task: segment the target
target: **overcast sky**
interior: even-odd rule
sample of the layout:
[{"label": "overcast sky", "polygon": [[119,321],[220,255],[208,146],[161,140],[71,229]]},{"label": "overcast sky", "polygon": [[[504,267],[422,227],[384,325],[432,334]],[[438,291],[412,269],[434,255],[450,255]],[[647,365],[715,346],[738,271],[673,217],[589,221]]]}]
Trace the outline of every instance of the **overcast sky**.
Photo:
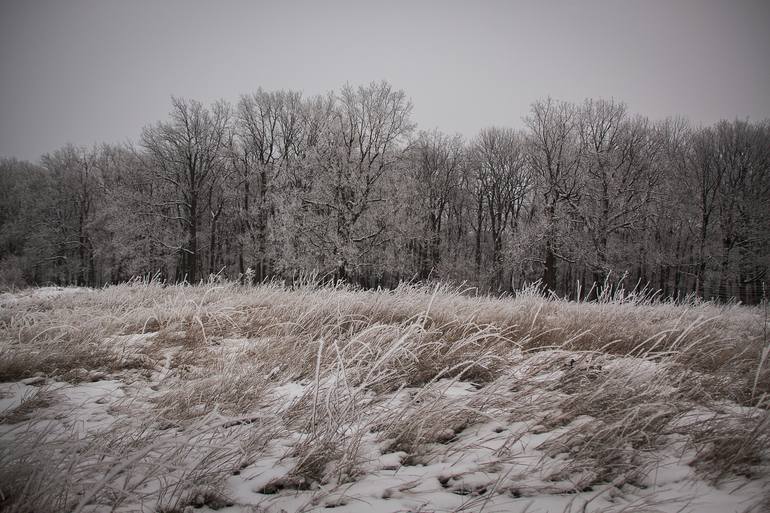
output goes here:
[{"label": "overcast sky", "polygon": [[209,102],[222,97],[233,101],[260,86],[266,89],[293,88],[311,95],[339,88],[343,83],[360,84],[385,78],[414,101],[413,119],[424,129],[434,128],[471,137],[482,127],[492,125],[520,127],[532,101],[548,96],[577,102],[587,97],[614,98],[628,103],[631,110],[655,118],[682,113],[697,124],[738,117],[758,120],[770,117],[770,0],[507,1],[440,2],[244,1],[1,0],[0,5],[0,156],[32,160],[69,142],[81,145],[137,139],[142,126],[167,117],[171,94]]}]

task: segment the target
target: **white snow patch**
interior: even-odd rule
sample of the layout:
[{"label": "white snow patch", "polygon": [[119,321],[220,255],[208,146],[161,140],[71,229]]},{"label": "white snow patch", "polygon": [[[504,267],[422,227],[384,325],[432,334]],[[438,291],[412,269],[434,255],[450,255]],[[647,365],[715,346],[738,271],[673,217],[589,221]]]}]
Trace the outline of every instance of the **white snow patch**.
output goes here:
[{"label": "white snow patch", "polygon": [[40,388],[19,382],[17,383],[0,383],[0,414],[8,413],[20,406],[22,402],[33,397],[39,393]]}]

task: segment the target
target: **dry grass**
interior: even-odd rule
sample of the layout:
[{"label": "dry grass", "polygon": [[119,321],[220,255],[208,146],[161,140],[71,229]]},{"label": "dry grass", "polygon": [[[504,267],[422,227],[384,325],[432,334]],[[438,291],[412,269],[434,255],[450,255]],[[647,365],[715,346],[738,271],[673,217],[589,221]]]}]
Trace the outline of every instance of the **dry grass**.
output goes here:
[{"label": "dry grass", "polygon": [[84,439],[75,433],[55,433],[42,426],[18,433],[13,445],[0,447],[0,493],[0,510],[9,512],[70,511],[80,512],[89,504],[99,504],[114,507],[127,503],[153,501],[159,510],[181,511],[186,505],[215,500],[228,502],[221,490],[224,479],[258,453],[268,435],[266,431],[254,426],[226,427],[210,418],[187,426],[189,434],[181,436],[167,432],[140,428],[136,424],[114,426],[109,430]]},{"label": "dry grass", "polygon": [[755,477],[762,474],[763,458],[770,444],[770,413],[766,410],[749,410],[717,413],[688,427],[687,431],[691,436],[691,443],[696,453],[693,465],[711,479],[717,481],[729,475],[742,475],[748,477]]},{"label": "dry grass", "polygon": [[474,401],[447,398],[440,389],[429,387],[426,391],[421,391],[399,408],[395,408],[378,428],[381,433],[380,438],[387,442],[387,451],[406,453],[406,463],[426,463],[430,460],[427,455],[434,444],[447,444],[454,440],[459,433],[480,420],[483,416]]},{"label": "dry grass", "polygon": [[[273,283],[250,289],[231,283],[189,287],[137,282],[51,297],[21,293],[4,304],[0,325],[0,381],[14,381],[37,374],[77,382],[78,369],[99,370],[119,379],[142,379],[158,393],[136,412],[136,422],[110,426],[84,439],[33,428],[10,433],[15,442],[0,453],[2,511],[82,511],[87,504],[151,503],[159,511],[181,511],[188,506],[226,506],[225,476],[255,461],[275,437],[296,434],[281,460],[291,471],[263,487],[265,493],[351,482],[361,477],[369,457],[362,447],[371,442],[406,454],[404,464],[430,461],[469,427],[494,419],[500,423],[530,421],[535,432],[555,432],[539,449],[548,458],[563,462],[550,479],[571,482],[573,490],[587,489],[599,483],[640,481],[655,461],[654,452],[675,436],[685,437],[695,456],[692,464],[714,482],[728,475],[760,476],[766,469],[770,432],[767,410],[770,381],[766,320],[760,308],[693,302],[678,304],[655,301],[652,296],[617,293],[596,303],[573,303],[543,297],[531,288],[513,297],[493,298],[446,286],[405,285],[393,291],[362,291],[305,283],[292,289]],[[728,400],[745,408],[720,412],[706,422],[684,423],[683,414],[695,408],[716,412]],[[273,391],[286,383],[304,387],[301,394],[287,402]],[[513,440],[497,453],[502,463],[516,457]],[[35,404],[28,404],[17,420],[34,423]],[[448,395],[449,388],[464,382],[464,395]],[[145,333],[135,342],[125,337]]]},{"label": "dry grass", "polygon": [[[501,299],[469,295],[469,291],[441,286],[434,289],[407,284],[394,291],[356,291],[343,288],[324,288],[308,285],[290,290],[273,283],[254,289],[244,289],[236,284],[189,287],[136,283],[77,293],[56,299],[26,299],[4,306],[6,311],[0,330],[3,339],[23,346],[52,344],[80,350],[84,358],[93,355],[99,365],[98,342],[111,335],[155,331],[169,342],[195,346],[223,336],[264,337],[294,337],[295,347],[320,338],[366,344],[355,337],[379,336],[371,330],[421,326],[420,355],[423,366],[440,355],[442,368],[463,361],[463,357],[483,352],[505,353],[516,346],[526,350],[556,348],[659,359],[672,358],[699,371],[743,373],[749,363],[755,366],[765,346],[761,313],[757,308],[705,303],[700,305],[641,302],[619,297],[604,303],[570,303],[541,297],[532,291]],[[770,372],[762,368],[755,396],[770,390]],[[38,364],[50,370],[52,361],[65,358],[60,354]],[[312,373],[312,366],[303,369],[305,375]],[[4,346],[9,355],[19,352]],[[6,379],[18,374],[5,372]],[[493,369],[487,379],[499,373]]]},{"label": "dry grass", "polygon": [[0,413],[0,424],[15,424],[29,420],[32,413],[38,409],[47,407],[52,404],[52,398],[48,392],[41,390],[37,390],[33,393],[22,397],[20,404],[11,410]]}]

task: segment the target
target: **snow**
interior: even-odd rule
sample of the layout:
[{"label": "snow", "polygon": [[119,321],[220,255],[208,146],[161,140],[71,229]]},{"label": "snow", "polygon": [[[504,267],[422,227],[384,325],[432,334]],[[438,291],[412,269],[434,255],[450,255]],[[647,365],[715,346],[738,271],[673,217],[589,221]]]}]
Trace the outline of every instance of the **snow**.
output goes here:
[{"label": "snow", "polygon": [[37,387],[26,384],[23,381],[15,383],[0,383],[0,415],[7,413],[19,407],[24,400],[34,397],[40,391]]},{"label": "snow", "polygon": [[[552,481],[548,478],[562,461],[545,456],[539,446],[559,432],[589,421],[587,417],[578,417],[568,426],[549,432],[534,434],[526,423],[514,423],[504,430],[498,422],[490,421],[475,425],[459,434],[453,443],[431,453],[429,462],[415,465],[403,463],[407,456],[405,452],[383,453],[376,436],[364,436],[361,452],[372,457],[363,465],[364,475],[354,482],[321,484],[309,490],[280,490],[276,493],[263,491],[269,483],[279,481],[291,471],[293,460],[285,457],[285,448],[291,443],[274,443],[274,451],[227,480],[227,488],[237,505],[220,511],[243,513],[258,507],[260,512],[323,511],[333,508],[337,512],[458,511],[463,510],[493,512],[544,512],[585,511],[622,511],[632,506],[654,506],[660,512],[738,512],[750,505],[752,499],[761,496],[763,484],[739,479],[714,487],[700,479],[682,457],[669,450],[643,483],[645,489],[625,484],[622,479],[579,493],[571,493],[572,483]],[[293,385],[280,387],[282,391],[293,390],[292,396],[298,396],[304,387]],[[451,384],[447,390],[454,394],[467,390],[467,386]]]},{"label": "snow", "polygon": [[[552,481],[549,476],[561,466],[562,460],[546,456],[539,445],[566,430],[589,421],[587,417],[578,417],[566,426],[534,434],[532,423],[491,420],[475,424],[463,431],[448,445],[434,444],[427,453],[423,464],[406,464],[406,452],[383,453],[383,445],[376,434],[370,433],[363,437],[360,452],[369,458],[360,466],[364,473],[355,482],[318,484],[307,490],[283,489],[271,494],[264,491],[267,485],[285,478],[295,463],[286,451],[297,440],[296,433],[286,433],[272,440],[260,458],[226,480],[227,495],[234,505],[217,510],[224,513],[314,511],[333,510],[338,513],[418,511],[465,511],[541,513],[571,511],[620,511],[633,506],[654,506],[656,511],[721,513],[742,511],[751,505],[751,500],[765,493],[761,483],[738,478],[715,487],[700,479],[687,463],[687,458],[673,450],[663,453],[654,469],[643,481],[644,489],[622,483],[609,483],[578,493],[569,493],[573,483]],[[45,389],[56,398],[55,405],[37,412],[38,419],[57,419],[59,429],[77,433],[79,438],[108,429],[119,417],[125,418],[142,405],[142,395],[148,394],[147,385],[129,387],[118,378],[73,385],[56,382],[49,383]],[[40,388],[18,382],[0,384],[0,409],[6,411],[18,406],[23,398],[38,392]],[[286,404],[303,397],[309,385],[291,382],[272,387],[272,395]],[[450,399],[466,397],[475,390],[470,384],[446,380],[435,385]]]},{"label": "snow", "polygon": [[[681,434],[669,433],[657,448],[642,455],[651,470],[635,480],[623,474],[575,492],[576,484],[591,477],[592,468],[566,470],[573,456],[566,447],[563,452],[548,451],[545,446],[562,435],[592,426],[597,419],[581,413],[558,423],[546,420],[560,417],[564,399],[570,398],[559,386],[571,372],[607,372],[631,389],[656,383],[665,365],[642,358],[595,356],[548,349],[532,355],[517,355],[517,364],[493,383],[480,384],[444,378],[421,388],[404,388],[381,394],[346,387],[338,374],[321,378],[319,416],[326,415],[313,429],[327,429],[346,443],[355,437],[357,446],[338,448],[355,454],[357,474],[303,484],[292,474],[298,462],[297,444],[314,441],[307,425],[284,418],[314,395],[314,379],[288,380],[281,366],[259,370],[258,381],[267,387],[254,410],[235,417],[220,414],[217,407],[189,423],[159,417],[155,401],[170,391],[186,391],[186,378],[174,369],[183,346],[157,347],[147,374],[135,369],[111,373],[82,369],[93,380],[74,384],[34,375],[11,383],[0,383],[0,419],[41,393],[47,401],[27,414],[30,418],[14,424],[0,422],[0,444],[11,448],[21,434],[37,430],[48,439],[66,435],[82,442],[119,429],[135,434],[138,445],[114,463],[105,458],[102,469],[111,470],[138,454],[163,458],[159,464],[138,466],[132,472],[146,471],[151,478],[115,511],[154,511],[156,504],[150,497],[165,483],[196,472],[197,466],[220,451],[246,455],[249,437],[257,436],[264,445],[224,478],[224,493],[233,504],[216,510],[223,513],[266,513],[334,511],[340,513],[442,512],[539,513],[639,511],[706,513],[744,512],[769,494],[770,478],[765,474],[753,479],[728,475],[717,484],[709,481],[691,464],[697,456]],[[672,431],[719,418],[767,414],[762,410],[724,401],[707,405],[693,405],[670,421]],[[416,454],[392,450],[388,429],[401,422],[419,422],[421,412],[428,412],[439,425]],[[257,348],[271,346],[270,338],[213,338],[205,349],[225,365],[236,364]],[[154,343],[157,333],[112,336],[104,343],[124,358],[148,358],[146,349]],[[473,413],[481,401],[490,404],[460,428],[450,423],[451,415],[459,411]],[[53,288],[30,291],[29,296],[52,298],[79,293],[78,289]],[[348,400],[359,416],[334,424],[335,407],[344,410]],[[113,510],[101,503],[85,509],[97,513]],[[0,303],[24,300],[22,296],[3,294]],[[671,389],[663,384],[654,389],[665,398]],[[200,380],[217,378],[202,371]],[[214,511],[205,505],[195,511]]]},{"label": "snow", "polygon": [[0,308],[7,307],[26,301],[31,301],[48,300],[75,295],[87,292],[91,290],[83,287],[60,287],[52,286],[48,287],[29,288],[22,291],[12,292],[0,293]]}]

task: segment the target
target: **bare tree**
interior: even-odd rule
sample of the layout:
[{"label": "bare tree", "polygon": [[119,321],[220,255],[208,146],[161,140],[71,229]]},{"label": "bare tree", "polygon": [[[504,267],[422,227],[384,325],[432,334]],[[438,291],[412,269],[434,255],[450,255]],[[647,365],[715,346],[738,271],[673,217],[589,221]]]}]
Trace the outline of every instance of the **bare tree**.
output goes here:
[{"label": "bare tree", "polygon": [[43,156],[43,163],[50,173],[55,193],[55,197],[51,204],[51,222],[57,227],[59,246],[59,254],[65,261],[70,253],[76,257],[75,273],[78,284],[92,286],[96,284],[96,272],[94,234],[94,223],[102,194],[102,180],[98,168],[94,165],[95,153],[84,148],[68,145],[50,154]]},{"label": "bare tree", "polygon": [[410,198],[422,220],[422,232],[418,247],[418,266],[421,278],[427,278],[431,271],[438,267],[441,256],[442,230],[448,213],[448,208],[453,195],[460,184],[460,175],[465,152],[461,135],[452,137],[435,130],[430,132],[421,132],[411,148],[408,169],[409,182],[413,185]]},{"label": "bare tree", "polygon": [[[65,266],[68,256],[59,243],[61,228],[57,221],[62,218],[55,216],[59,195],[53,181],[50,168],[12,159],[0,159],[0,286],[20,286],[45,282],[56,278],[60,267]],[[73,276],[67,276],[71,283]]]},{"label": "bare tree", "polygon": [[656,161],[658,183],[656,192],[652,196],[645,214],[645,221],[636,243],[641,257],[648,256],[651,272],[649,284],[658,288],[665,297],[678,297],[689,292],[687,284],[690,252],[689,248],[693,246],[694,226],[698,208],[694,204],[692,191],[682,186],[688,182],[682,178],[687,175],[688,159],[690,150],[691,130],[687,121],[680,117],[674,117],[655,124],[660,138],[660,152]]},{"label": "bare tree", "polygon": [[595,282],[602,284],[614,267],[609,254],[609,242],[614,235],[631,230],[643,230],[646,219],[646,211],[659,180],[660,170],[656,160],[661,149],[662,139],[657,130],[643,117],[629,117],[625,104],[602,100],[587,100],[580,111],[578,124],[583,157],[581,161],[581,178],[583,182],[578,201],[575,197],[569,200],[574,212],[585,224],[593,246],[592,266]]},{"label": "bare tree", "polygon": [[516,228],[525,197],[531,186],[532,178],[525,148],[525,140],[523,135],[510,129],[493,127],[481,131],[473,146],[472,154],[473,164],[476,170],[480,193],[484,199],[482,203],[486,209],[492,243],[491,257],[493,268],[494,281],[499,285],[503,282],[502,276],[503,268],[502,253],[504,236],[507,230]]},{"label": "bare tree", "polygon": [[386,216],[373,216],[372,210],[375,205],[387,202],[387,192],[382,189],[385,176],[394,169],[402,154],[402,145],[413,128],[409,118],[412,108],[403,91],[395,91],[389,83],[382,82],[356,88],[345,86],[337,97],[328,127],[313,148],[313,155],[310,165],[314,172],[312,191],[303,196],[303,201],[312,207],[316,220],[311,222],[308,242],[324,255],[331,254],[338,278],[344,279],[348,277],[352,268],[360,267],[360,260],[383,243],[388,220]]},{"label": "bare tree", "polygon": [[716,134],[712,129],[708,128],[699,131],[693,135],[689,154],[688,163],[684,177],[691,189],[696,192],[699,218],[698,243],[695,292],[703,297],[706,278],[706,272],[711,256],[707,249],[715,213],[717,209],[722,187],[722,175],[725,169],[719,163]]},{"label": "bare tree", "polygon": [[624,103],[591,99],[579,105],[548,99],[533,103],[523,133],[497,127],[483,130],[469,143],[434,130],[412,137],[411,104],[402,92],[382,82],[303,99],[299,92],[258,90],[241,98],[234,115],[223,101],[207,107],[195,101],[173,99],[170,119],[144,128],[139,147],[100,146],[89,149],[68,146],[44,156],[41,165],[0,160],[0,283],[89,283],[117,282],[140,274],[160,272],[165,279],[196,281],[204,271],[232,276],[293,278],[308,270],[366,286],[391,285],[415,277],[467,282],[490,292],[539,280],[553,293],[577,298],[580,281],[605,283],[612,272],[660,288],[665,297],[686,294],[759,302],[770,262],[770,122],[730,121],[692,131],[680,117],[656,123],[629,113]]},{"label": "bare tree", "polygon": [[719,193],[716,198],[721,244],[718,293],[720,298],[725,299],[734,296],[735,291],[730,285],[732,281],[741,288],[757,279],[763,273],[759,269],[750,276],[743,267],[736,273],[731,272],[734,251],[739,248],[743,256],[754,248],[762,246],[761,241],[762,235],[755,229],[762,224],[770,226],[770,216],[768,212],[770,190],[767,170],[770,164],[770,153],[767,124],[752,125],[746,121],[736,120],[732,122],[722,121],[709,130],[714,145],[712,161],[716,176],[720,178]]},{"label": "bare tree", "polygon": [[[249,266],[253,266],[256,281],[261,281],[270,274],[270,267],[268,242],[271,220],[274,214],[274,188],[291,159],[299,155],[302,132],[303,107],[300,92],[280,91],[269,92],[259,89],[255,94],[242,96],[237,111],[237,130],[239,142],[236,149],[236,164],[240,177],[239,187],[242,191],[240,208],[241,238],[248,236],[250,244]],[[240,245],[239,265],[242,274],[245,270],[243,239]]]},{"label": "bare tree", "polygon": [[186,233],[186,239],[174,248],[180,252],[183,276],[192,282],[197,281],[199,269],[199,230],[211,191],[222,178],[226,167],[226,150],[228,146],[228,130],[230,122],[230,107],[224,102],[215,103],[209,110],[197,101],[172,98],[172,109],[169,122],[160,122],[143,130],[141,141],[151,162],[151,168],[156,178],[168,186],[172,194],[167,201],[155,205],[157,215],[164,219],[177,222]]},{"label": "bare tree", "polygon": [[581,182],[579,174],[581,161],[583,154],[579,139],[578,112],[574,105],[549,98],[532,104],[529,116],[525,118],[525,124],[529,128],[528,141],[530,161],[533,170],[538,177],[544,205],[545,220],[543,275],[543,285],[549,290],[556,290],[557,268],[557,258],[562,256],[559,252],[558,227],[560,206],[578,196]]}]

